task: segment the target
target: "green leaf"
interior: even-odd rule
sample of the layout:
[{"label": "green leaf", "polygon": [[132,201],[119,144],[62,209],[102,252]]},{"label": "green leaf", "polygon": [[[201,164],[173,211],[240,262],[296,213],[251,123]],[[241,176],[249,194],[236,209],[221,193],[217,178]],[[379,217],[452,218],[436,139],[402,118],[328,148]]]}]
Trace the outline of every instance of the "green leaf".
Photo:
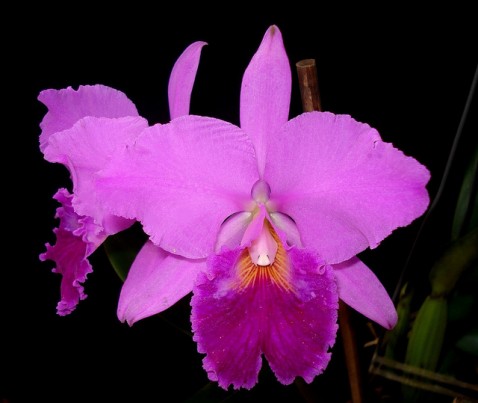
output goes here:
[{"label": "green leaf", "polygon": [[108,237],[104,243],[103,243],[106,254],[113,268],[122,281],[124,281],[134,260],[147,239],[138,223],[128,229],[117,234]]},{"label": "green leaf", "polygon": [[456,345],[459,349],[463,351],[476,357],[478,357],[478,326],[475,326],[473,329],[459,339]]},{"label": "green leaf", "polygon": [[441,353],[447,322],[447,302],[445,298],[435,298],[428,296],[422,305],[418,313],[412,328],[406,354],[405,361],[406,364],[433,371],[435,370]]},{"label": "green leaf", "polygon": [[[433,298],[429,295],[423,303],[413,324],[407,349],[405,359],[405,364],[418,368],[435,371],[442,352],[442,349],[447,322],[447,302],[445,298]],[[413,403],[421,401],[421,390],[410,386],[405,382],[402,386],[403,401]],[[411,382],[417,376],[409,375]]]},{"label": "green leaf", "polygon": [[478,177],[478,148],[475,148],[474,152],[466,170],[461,187],[455,211],[452,229],[452,240],[456,239],[465,232],[477,226],[478,214],[478,199],[477,195],[478,189],[477,183]]},{"label": "green leaf", "polygon": [[465,235],[459,238],[451,244],[439,259],[435,263],[430,272],[430,279],[432,287],[432,295],[436,297],[448,295],[454,289],[455,285],[465,270],[473,264],[478,258],[478,226]]}]

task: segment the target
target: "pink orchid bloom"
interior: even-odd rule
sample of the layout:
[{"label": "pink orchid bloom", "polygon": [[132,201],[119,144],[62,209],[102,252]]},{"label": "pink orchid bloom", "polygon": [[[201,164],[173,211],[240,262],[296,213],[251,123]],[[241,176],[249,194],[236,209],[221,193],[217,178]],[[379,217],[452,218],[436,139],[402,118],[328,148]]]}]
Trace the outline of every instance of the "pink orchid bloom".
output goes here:
[{"label": "pink orchid bloom", "polygon": [[[57,264],[53,271],[62,274],[61,289],[61,299],[57,306],[58,315],[67,315],[75,309],[79,301],[86,298],[83,286],[87,276],[93,270],[87,258],[101,245],[107,237],[131,226],[134,221],[113,215],[102,207],[96,198],[94,183],[97,173],[106,167],[115,153],[133,142],[148,125],[147,121],[139,116],[135,105],[121,92],[106,86],[96,85],[94,86],[81,86],[75,91],[71,87],[60,90],[45,90],[40,93],[39,100],[47,106],[48,112],[41,123],[40,148],[47,161],[64,164],[70,172],[73,185],[73,195],[65,189],[60,189],[53,197],[62,205],[57,209],[56,216],[60,221],[59,227],[55,229],[56,242],[54,246],[46,244],[47,251],[39,256],[41,260],[52,260]],[[170,107],[170,114],[172,119],[188,114],[191,93],[199,61],[200,51],[205,42],[196,42],[189,46],[178,59],[171,73],[168,91]]]},{"label": "pink orchid bloom", "polygon": [[122,290],[117,315],[129,324],[163,310],[192,290],[192,325],[199,352],[206,354],[203,363],[209,378],[224,388],[251,388],[257,381],[263,354],[280,382],[288,384],[300,375],[307,383],[326,368],[336,336],[338,298],[389,330],[396,324],[397,316],[393,303],[377,277],[355,256],[367,248],[374,248],[395,229],[407,225],[425,212],[429,202],[426,186],[430,175],[426,168],[382,139],[376,130],[347,116],[310,111],[288,121],[291,87],[291,71],[279,28],[270,26],[245,72],[242,84],[240,104],[240,128],[218,119],[191,115],[145,129],[134,143],[123,149],[99,175],[96,184],[100,201],[112,214],[140,221],[151,239],[131,269]]}]

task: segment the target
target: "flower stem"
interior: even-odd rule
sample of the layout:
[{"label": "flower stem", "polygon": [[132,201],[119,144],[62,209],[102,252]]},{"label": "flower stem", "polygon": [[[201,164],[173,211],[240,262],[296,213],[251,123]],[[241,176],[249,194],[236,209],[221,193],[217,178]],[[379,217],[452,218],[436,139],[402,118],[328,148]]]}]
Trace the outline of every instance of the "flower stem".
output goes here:
[{"label": "flower stem", "polygon": [[[339,326],[341,333],[347,370],[348,374],[352,400],[353,403],[362,403],[362,392],[360,374],[360,368],[354,330],[350,322],[349,308],[341,301],[339,301]],[[304,112],[318,111],[322,110],[320,101],[316,66],[315,59],[305,59],[296,63],[296,67],[298,75],[300,92],[301,93],[302,105]]]}]

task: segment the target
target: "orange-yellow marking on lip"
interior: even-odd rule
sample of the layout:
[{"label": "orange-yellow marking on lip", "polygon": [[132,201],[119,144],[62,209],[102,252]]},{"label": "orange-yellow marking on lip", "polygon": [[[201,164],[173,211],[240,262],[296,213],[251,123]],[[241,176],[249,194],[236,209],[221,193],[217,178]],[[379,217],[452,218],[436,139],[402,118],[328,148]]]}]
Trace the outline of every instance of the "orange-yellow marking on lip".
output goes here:
[{"label": "orange-yellow marking on lip", "polygon": [[286,291],[294,291],[293,287],[290,280],[290,274],[289,259],[280,239],[267,220],[265,220],[264,225],[268,230],[277,244],[277,251],[273,263],[269,265],[260,265],[253,263],[249,252],[246,248],[242,253],[237,264],[239,280],[236,287],[241,290],[250,286],[254,286],[259,283],[268,281]]}]

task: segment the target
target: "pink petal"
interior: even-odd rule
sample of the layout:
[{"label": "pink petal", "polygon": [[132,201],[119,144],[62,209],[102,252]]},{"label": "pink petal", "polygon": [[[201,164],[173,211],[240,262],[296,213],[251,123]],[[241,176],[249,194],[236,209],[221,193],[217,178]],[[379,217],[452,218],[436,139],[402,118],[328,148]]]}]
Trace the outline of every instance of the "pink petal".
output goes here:
[{"label": "pink petal", "polygon": [[155,244],[168,251],[189,258],[205,258],[213,251],[221,224],[233,213],[245,211],[249,200],[251,187],[258,178],[254,149],[247,136],[242,130],[228,123],[215,119],[196,116],[182,116],[165,125],[157,125],[145,130],[138,140],[121,155],[101,174],[102,178],[97,183],[102,202],[114,214],[128,218],[135,218],[142,222],[144,230]]},{"label": "pink petal", "polygon": [[288,121],[291,91],[291,73],[289,61],[284,48],[281,32],[277,26],[271,26],[267,31],[258,49],[245,72],[242,83],[240,105],[240,118],[241,126],[250,136],[256,149],[260,173],[264,171],[266,149],[265,138],[269,138],[284,124]]},{"label": "pink petal", "polygon": [[330,357],[329,348],[334,345],[337,328],[338,297],[332,270],[329,266],[320,266],[321,262],[312,254],[303,250],[295,249],[288,250],[291,290],[287,291],[268,279],[262,279],[244,288],[233,287],[237,282],[236,266],[243,251],[238,249],[212,256],[208,262],[209,274],[199,274],[193,293],[191,317],[195,340],[198,344],[198,352],[207,354],[202,363],[210,380],[216,381],[226,390],[231,383],[234,388],[252,388],[257,381],[262,362],[260,354],[264,354],[279,381],[284,384],[289,384],[299,375],[309,382],[326,368]]},{"label": "pink petal", "polygon": [[240,246],[250,246],[253,240],[257,239],[262,230],[264,225],[264,221],[267,215],[267,211],[263,205],[259,205],[259,211],[255,215],[250,223],[247,227],[241,240]]},{"label": "pink petal", "polygon": [[130,326],[139,320],[158,313],[168,308],[192,291],[194,282],[199,272],[205,268],[205,260],[190,260],[173,255],[157,247],[148,240],[141,250],[132,265],[121,291],[117,314],[121,322],[127,321]]},{"label": "pink petal", "polygon": [[65,89],[59,90],[50,89],[42,91],[39,95],[38,99],[48,108],[48,112],[40,124],[42,131],[40,138],[40,149],[43,151],[47,145],[49,136],[54,133],[71,128],[78,120],[86,116],[115,118],[129,116],[139,116],[134,104],[127,98],[125,94],[112,88],[101,85],[95,85],[93,86],[80,86],[77,91],[69,87]]},{"label": "pink petal", "polygon": [[247,211],[243,211],[234,214],[227,218],[222,224],[219,231],[214,249],[216,253],[220,253],[223,248],[230,249],[234,249],[240,246],[243,236],[252,220],[253,213]]},{"label": "pink petal", "polygon": [[338,295],[332,269],[328,266],[318,267],[319,263],[315,257],[306,251],[293,248],[288,253],[295,271],[294,283],[297,287],[297,296],[282,293],[278,293],[276,298],[269,298],[271,304],[277,305],[277,309],[272,310],[272,316],[268,318],[270,326],[268,330],[270,337],[269,342],[265,344],[264,353],[270,365],[280,382],[287,384],[292,383],[296,376],[300,376],[308,383],[312,382],[313,378],[324,371],[331,357],[329,350],[334,344],[337,330],[337,323]]},{"label": "pink petal", "polygon": [[426,210],[429,200],[426,185],[430,176],[428,170],[414,159],[406,156],[390,144],[382,141],[377,131],[345,115],[334,115],[330,113],[311,112],[303,114],[287,123],[267,144],[267,161],[264,178],[271,187],[271,199],[276,205],[276,210],[290,216],[297,224],[304,246],[315,250],[329,263],[339,263],[352,257],[368,247],[374,248],[395,229],[409,224]]},{"label": "pink petal", "polygon": [[397,313],[395,307],[386,290],[372,271],[357,258],[353,258],[345,262],[339,264],[333,265],[335,275],[337,280],[339,295],[344,302],[365,316],[381,325],[387,329],[392,329],[395,325],[397,321]]},{"label": "pink petal", "polygon": [[168,94],[170,114],[171,120],[181,116],[189,114],[190,102],[191,95],[198,67],[202,47],[208,43],[204,42],[194,42],[186,48],[176,62],[171,73],[168,88]]},{"label": "pink petal", "polygon": [[73,204],[78,214],[93,217],[98,224],[103,225],[108,233],[113,233],[123,229],[125,220],[112,217],[104,211],[102,205],[96,201],[95,185],[96,173],[107,166],[112,156],[128,143],[132,142],[148,125],[145,119],[138,117],[127,117],[115,119],[86,117],[77,122],[69,129],[62,132],[58,132],[50,136],[48,144],[44,151],[45,157],[49,162],[58,162],[64,164],[70,171],[73,183],[74,195]]},{"label": "pink petal", "polygon": [[82,285],[86,280],[87,275],[92,272],[92,268],[87,259],[103,241],[106,237],[97,226],[92,223],[90,218],[78,216],[74,211],[71,205],[72,196],[68,193],[66,189],[60,189],[53,197],[63,205],[57,209],[56,218],[60,219],[60,226],[54,230],[56,237],[56,244],[53,246],[46,244],[47,251],[39,256],[42,261],[51,260],[56,263],[56,268],[52,271],[62,275],[61,286],[61,299],[57,306],[57,313],[62,316],[69,314],[75,309],[79,301],[87,298]]},{"label": "pink petal", "polygon": [[291,246],[295,246],[302,247],[302,243],[299,231],[296,224],[290,217],[285,214],[278,212],[274,212],[270,214],[270,218],[275,230],[281,238],[285,244]]}]

